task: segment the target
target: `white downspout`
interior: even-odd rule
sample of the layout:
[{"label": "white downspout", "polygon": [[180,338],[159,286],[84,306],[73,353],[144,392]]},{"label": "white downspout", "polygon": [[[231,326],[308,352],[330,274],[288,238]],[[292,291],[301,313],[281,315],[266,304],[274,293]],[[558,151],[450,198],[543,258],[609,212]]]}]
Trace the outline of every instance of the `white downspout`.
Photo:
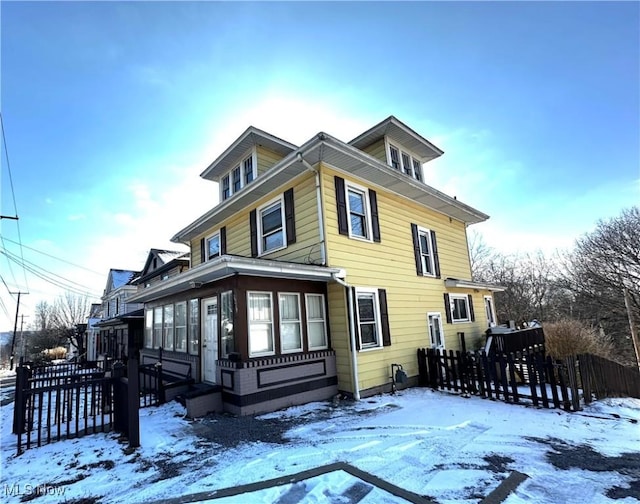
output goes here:
[{"label": "white downspout", "polygon": [[360,394],[358,376],[358,369],[356,352],[355,329],[354,317],[352,308],[353,306],[353,295],[351,286],[343,280],[333,275],[333,279],[338,283],[344,286],[347,291],[348,299],[348,307],[347,305],[348,312],[349,326],[351,350],[352,377],[354,386],[354,399],[359,402],[360,398]]},{"label": "white downspout", "polygon": [[315,176],[316,197],[317,207],[317,217],[319,228],[320,251],[321,257],[321,263],[324,267],[327,265],[326,256],[326,246],[325,239],[323,213],[320,180],[319,171],[317,170],[303,158],[302,153],[298,153],[297,158],[306,168],[314,172]]}]

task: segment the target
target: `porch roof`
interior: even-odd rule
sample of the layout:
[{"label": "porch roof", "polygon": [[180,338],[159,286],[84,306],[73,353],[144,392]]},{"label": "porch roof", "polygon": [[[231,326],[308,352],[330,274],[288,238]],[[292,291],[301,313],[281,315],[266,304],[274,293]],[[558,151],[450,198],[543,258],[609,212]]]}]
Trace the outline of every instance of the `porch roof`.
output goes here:
[{"label": "porch roof", "polygon": [[449,277],[450,278],[446,278],[444,282],[446,287],[457,288],[462,288],[482,290],[488,290],[494,292],[501,292],[505,290],[505,288],[498,285],[480,282],[474,282],[476,281],[458,279]]},{"label": "porch roof", "polygon": [[313,265],[301,264],[228,255],[223,255],[215,259],[201,264],[183,273],[152,286],[141,289],[134,295],[128,298],[127,302],[148,302],[199,287],[205,284],[213,282],[235,275],[248,275],[252,276],[328,282],[333,279],[335,275],[342,273],[342,269]]},{"label": "porch roof", "polygon": [[130,312],[117,316],[104,320],[102,320],[92,325],[92,327],[105,327],[119,325],[127,323],[134,320],[142,320],[144,317],[144,309],[140,309]]}]

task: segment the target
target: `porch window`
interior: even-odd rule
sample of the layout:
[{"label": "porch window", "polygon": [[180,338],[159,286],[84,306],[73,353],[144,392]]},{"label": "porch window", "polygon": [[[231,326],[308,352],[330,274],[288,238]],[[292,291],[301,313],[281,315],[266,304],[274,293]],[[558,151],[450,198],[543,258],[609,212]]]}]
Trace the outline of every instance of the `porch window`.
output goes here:
[{"label": "porch window", "polygon": [[279,293],[278,297],[280,318],[280,327],[281,349],[282,353],[295,352],[302,351],[301,323],[300,308],[300,296],[296,293]]},{"label": "porch window", "polygon": [[273,323],[272,298],[271,292],[248,292],[248,311],[249,333],[249,356],[274,355]]},{"label": "porch window", "polygon": [[283,248],[286,244],[282,198],[278,198],[275,202],[271,202],[259,210],[259,216],[258,220],[260,241],[260,254],[262,254]]},{"label": "porch window", "polygon": [[324,295],[320,294],[305,294],[305,298],[307,321],[307,326],[308,344],[309,350],[316,350],[328,348],[326,329],[325,306]]},{"label": "porch window", "polygon": [[163,348],[166,350],[174,350],[174,314],[173,305],[165,305],[163,313],[164,315],[164,344]]},{"label": "porch window", "polygon": [[380,347],[381,345],[379,322],[380,322],[379,305],[377,297],[377,290],[363,289],[356,289],[357,315],[360,340],[360,347],[363,349]]},{"label": "porch window", "polygon": [[234,325],[234,300],[233,291],[221,292],[221,328],[220,332],[221,336],[221,341],[222,357],[227,358],[231,352],[235,352]]},{"label": "porch window", "polygon": [[198,354],[199,350],[199,299],[190,299],[189,302],[189,354]]},{"label": "porch window", "polygon": [[184,302],[175,303],[175,350],[181,352],[187,352],[187,304],[185,300]]},{"label": "porch window", "polygon": [[429,330],[430,344],[431,348],[440,349],[444,349],[444,341],[442,325],[442,321],[440,313],[428,313],[428,324]]},{"label": "porch window", "polygon": [[144,343],[144,348],[153,348],[153,310],[146,310],[145,315]]},{"label": "porch window", "polygon": [[496,324],[496,319],[495,312],[493,304],[493,300],[491,296],[484,296],[485,309],[486,313],[488,327],[494,327]]},{"label": "porch window", "polygon": [[153,348],[158,348],[162,346],[162,319],[163,311],[162,307],[156,307],[153,311]]}]

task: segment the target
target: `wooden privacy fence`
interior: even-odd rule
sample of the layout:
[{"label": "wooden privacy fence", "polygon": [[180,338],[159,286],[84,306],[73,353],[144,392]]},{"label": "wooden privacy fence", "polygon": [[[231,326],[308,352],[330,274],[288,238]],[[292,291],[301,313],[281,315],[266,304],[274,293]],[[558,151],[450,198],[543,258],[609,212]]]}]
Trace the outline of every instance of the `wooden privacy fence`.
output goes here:
[{"label": "wooden privacy fence", "polygon": [[[100,432],[107,432],[114,429],[124,433],[129,439],[130,445],[137,446],[139,436],[137,432],[138,404],[137,382],[134,390],[129,387],[129,382],[124,376],[124,367],[121,363],[108,372],[86,364],[67,364],[38,367],[32,367],[22,362],[16,369],[16,382],[13,427],[13,433],[17,435],[17,454],[21,453],[26,449],[64,439],[79,437]],[[129,408],[129,392],[135,393],[136,408]]]},{"label": "wooden privacy fence", "polygon": [[608,397],[631,397],[640,399],[640,373],[637,368],[626,367],[598,356],[588,354],[578,355],[579,368],[585,403],[591,402],[592,398],[600,399]]},{"label": "wooden privacy fence", "polygon": [[419,378],[421,385],[466,394],[471,394],[512,403],[548,408],[562,408],[568,411],[577,411],[580,407],[580,398],[576,375],[575,362],[555,362],[540,351],[533,351],[524,353],[488,354],[484,351],[465,353],[432,349],[418,349]]}]

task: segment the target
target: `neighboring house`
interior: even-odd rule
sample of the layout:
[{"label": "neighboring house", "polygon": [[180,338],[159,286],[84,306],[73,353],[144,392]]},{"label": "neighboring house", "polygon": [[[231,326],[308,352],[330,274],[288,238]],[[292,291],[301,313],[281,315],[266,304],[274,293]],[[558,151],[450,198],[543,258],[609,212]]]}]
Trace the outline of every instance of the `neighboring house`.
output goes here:
[{"label": "neighboring house", "polygon": [[95,325],[100,322],[102,318],[102,305],[98,303],[95,303],[90,305],[89,317],[88,317],[86,333],[87,337],[86,346],[87,356],[87,360],[92,361],[96,361],[98,356],[98,345],[100,329]]},{"label": "neighboring house", "polygon": [[129,331],[139,332],[141,340],[144,304],[137,302],[132,302],[128,299],[137,292],[137,286],[131,282],[139,276],[139,272],[128,270],[110,269],[107,282],[102,299],[101,320],[93,326],[100,329],[95,346],[97,357],[106,356],[111,358],[124,360],[127,356],[128,339]]},{"label": "neighboring house", "polygon": [[145,303],[145,329],[143,354],[155,355],[162,346],[165,355],[195,363],[195,379],[221,387],[224,410],[243,415],[330,397],[338,392],[360,397],[390,390],[391,364],[401,364],[411,383],[417,382],[417,348],[432,346],[455,350],[482,346],[485,329],[496,322],[492,294],[499,287],[472,282],[465,227],[488,219],[485,214],[425,184],[423,164],[441,155],[443,151],[392,116],[347,143],[321,132],[299,147],[251,126],[202,173],[202,177],[219,183],[220,203],[179,232],[171,240],[191,246],[191,270],[140,290],[130,300]]}]

